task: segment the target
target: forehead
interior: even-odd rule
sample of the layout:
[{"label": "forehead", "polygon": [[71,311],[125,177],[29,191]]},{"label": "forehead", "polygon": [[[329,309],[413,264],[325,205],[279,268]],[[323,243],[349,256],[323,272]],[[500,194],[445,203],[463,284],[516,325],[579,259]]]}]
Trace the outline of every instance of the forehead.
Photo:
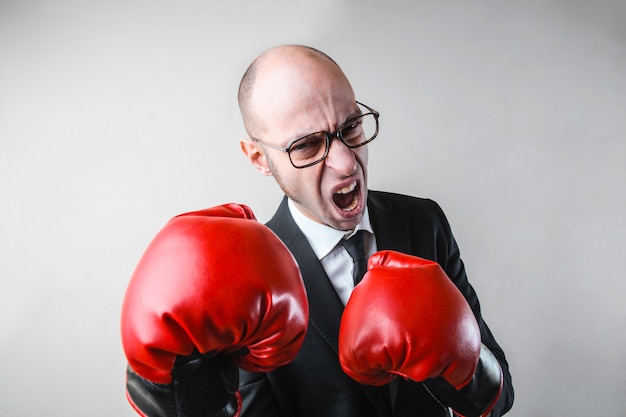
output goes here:
[{"label": "forehead", "polygon": [[332,129],[359,111],[351,85],[341,70],[333,62],[326,60],[306,59],[302,61],[289,60],[272,62],[261,71],[257,80],[252,100],[255,112],[265,130],[264,135],[272,136],[281,134],[280,141],[291,139],[316,131]]}]

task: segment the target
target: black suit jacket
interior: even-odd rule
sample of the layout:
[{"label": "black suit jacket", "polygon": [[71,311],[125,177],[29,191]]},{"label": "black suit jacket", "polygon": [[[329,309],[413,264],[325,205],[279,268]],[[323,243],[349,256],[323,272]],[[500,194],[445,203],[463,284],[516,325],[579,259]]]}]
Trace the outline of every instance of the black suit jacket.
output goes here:
[{"label": "black suit jacket", "polygon": [[[243,399],[242,417],[414,417],[421,416],[431,417],[449,416],[449,410],[434,398],[422,384],[398,379],[383,387],[364,386],[355,382],[342,371],[337,354],[339,326],[344,307],[315,254],[290,214],[285,197],[273,218],[267,224],[288,247],[298,262],[308,294],[310,319],[307,334],[301,350],[293,362],[272,372],[263,374],[240,371],[240,389]],[[370,191],[368,201],[371,224],[375,234],[378,250],[389,249],[418,256],[438,262],[450,278],[462,292],[472,309],[480,326],[483,344],[489,348],[499,361],[505,376],[502,395],[492,414],[499,417],[512,406],[513,390],[505,355],[482,318],[478,299],[467,279],[459,251],[446,218],[439,206],[434,201],[388,193]]]}]

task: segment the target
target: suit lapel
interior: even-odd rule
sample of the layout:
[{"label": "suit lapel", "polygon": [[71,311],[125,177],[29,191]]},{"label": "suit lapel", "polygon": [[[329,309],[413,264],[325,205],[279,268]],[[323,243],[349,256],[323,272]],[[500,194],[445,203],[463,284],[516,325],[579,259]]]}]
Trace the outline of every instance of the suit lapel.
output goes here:
[{"label": "suit lapel", "polygon": [[407,227],[408,223],[400,210],[395,210],[392,216],[392,202],[383,198],[377,191],[368,191],[368,206],[372,228],[376,237],[377,250],[392,250],[404,253],[410,253],[410,238],[409,231]]},{"label": "suit lapel", "polygon": [[[375,191],[368,191],[368,205],[370,220],[376,239],[377,250],[392,250],[404,253],[410,253],[410,236],[408,231],[406,219],[401,215],[401,211],[397,210],[391,215],[393,203],[387,199],[383,199],[381,195]],[[389,387],[389,392],[393,410],[395,404],[401,381],[397,378],[390,382]]]},{"label": "suit lapel", "polygon": [[317,331],[336,353],[338,352],[338,340],[339,326],[344,307],[335,290],[303,233],[298,228],[289,211],[286,198],[284,198],[274,217],[268,222],[268,226],[273,230],[289,249],[298,263],[307,292],[309,304],[309,321],[312,327]]},{"label": "suit lapel", "polygon": [[[340,299],[304,235],[297,226],[289,210],[286,197],[285,197],[272,219],[266,224],[285,244],[289,249],[298,263],[306,287],[309,304],[309,324],[328,344],[334,352],[338,354],[338,339],[340,322],[344,307]],[[382,387],[368,386],[359,384],[359,386],[381,417],[391,417],[391,414],[388,401]],[[392,249],[392,237],[400,232],[393,228],[392,233],[384,234],[382,247]],[[392,398],[394,399],[396,390],[392,384],[391,391]],[[382,214],[376,218],[383,219],[388,216]],[[386,223],[382,222],[381,227],[387,227]],[[377,234],[376,226],[373,222],[373,228]],[[381,244],[377,235],[377,244]],[[379,208],[375,204],[375,211]]]}]

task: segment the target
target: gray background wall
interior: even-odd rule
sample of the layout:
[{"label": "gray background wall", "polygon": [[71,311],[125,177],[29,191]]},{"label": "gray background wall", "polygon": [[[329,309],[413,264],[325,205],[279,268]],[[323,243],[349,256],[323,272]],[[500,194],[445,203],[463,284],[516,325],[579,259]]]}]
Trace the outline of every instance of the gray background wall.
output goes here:
[{"label": "gray background wall", "polygon": [[119,337],[119,311],[128,279],[147,244],[168,218],[178,213],[233,201],[250,204],[262,222],[269,218],[281,195],[272,180],[257,174],[237,148],[243,132],[236,104],[236,86],[248,63],[265,48],[284,43],[303,43],[318,47],[335,57],[352,81],[359,99],[381,111],[381,137],[370,146],[371,187],[433,198],[443,206],[455,231],[471,280],[481,296],[484,314],[508,355],[518,396],[511,417],[626,415],[625,261],[626,239],[626,2],[616,1],[255,1],[0,1],[0,10],[0,416],[133,416],[124,396],[124,360]]}]

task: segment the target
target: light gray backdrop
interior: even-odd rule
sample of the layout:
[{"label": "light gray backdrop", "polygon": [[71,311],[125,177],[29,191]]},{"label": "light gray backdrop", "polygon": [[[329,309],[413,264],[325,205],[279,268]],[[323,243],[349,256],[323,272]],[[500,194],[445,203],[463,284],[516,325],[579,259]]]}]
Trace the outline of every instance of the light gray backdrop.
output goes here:
[{"label": "light gray backdrop", "polygon": [[485,316],[508,355],[516,389],[513,417],[626,415],[625,257],[626,233],[626,3],[622,1],[286,1],[1,1],[0,15],[0,416],[133,416],[124,396],[124,360],[119,337],[119,311],[129,277],[149,241],[168,219],[178,213],[233,201],[251,205],[261,221],[267,220],[282,196],[271,179],[257,174],[237,148],[243,132],[236,103],[237,82],[250,61],[268,47],[284,43],[304,43],[323,49],[338,61],[352,81],[358,98],[381,112],[381,136],[370,147],[371,187],[433,198],[443,206],[455,231],[470,277],[480,295]]}]

